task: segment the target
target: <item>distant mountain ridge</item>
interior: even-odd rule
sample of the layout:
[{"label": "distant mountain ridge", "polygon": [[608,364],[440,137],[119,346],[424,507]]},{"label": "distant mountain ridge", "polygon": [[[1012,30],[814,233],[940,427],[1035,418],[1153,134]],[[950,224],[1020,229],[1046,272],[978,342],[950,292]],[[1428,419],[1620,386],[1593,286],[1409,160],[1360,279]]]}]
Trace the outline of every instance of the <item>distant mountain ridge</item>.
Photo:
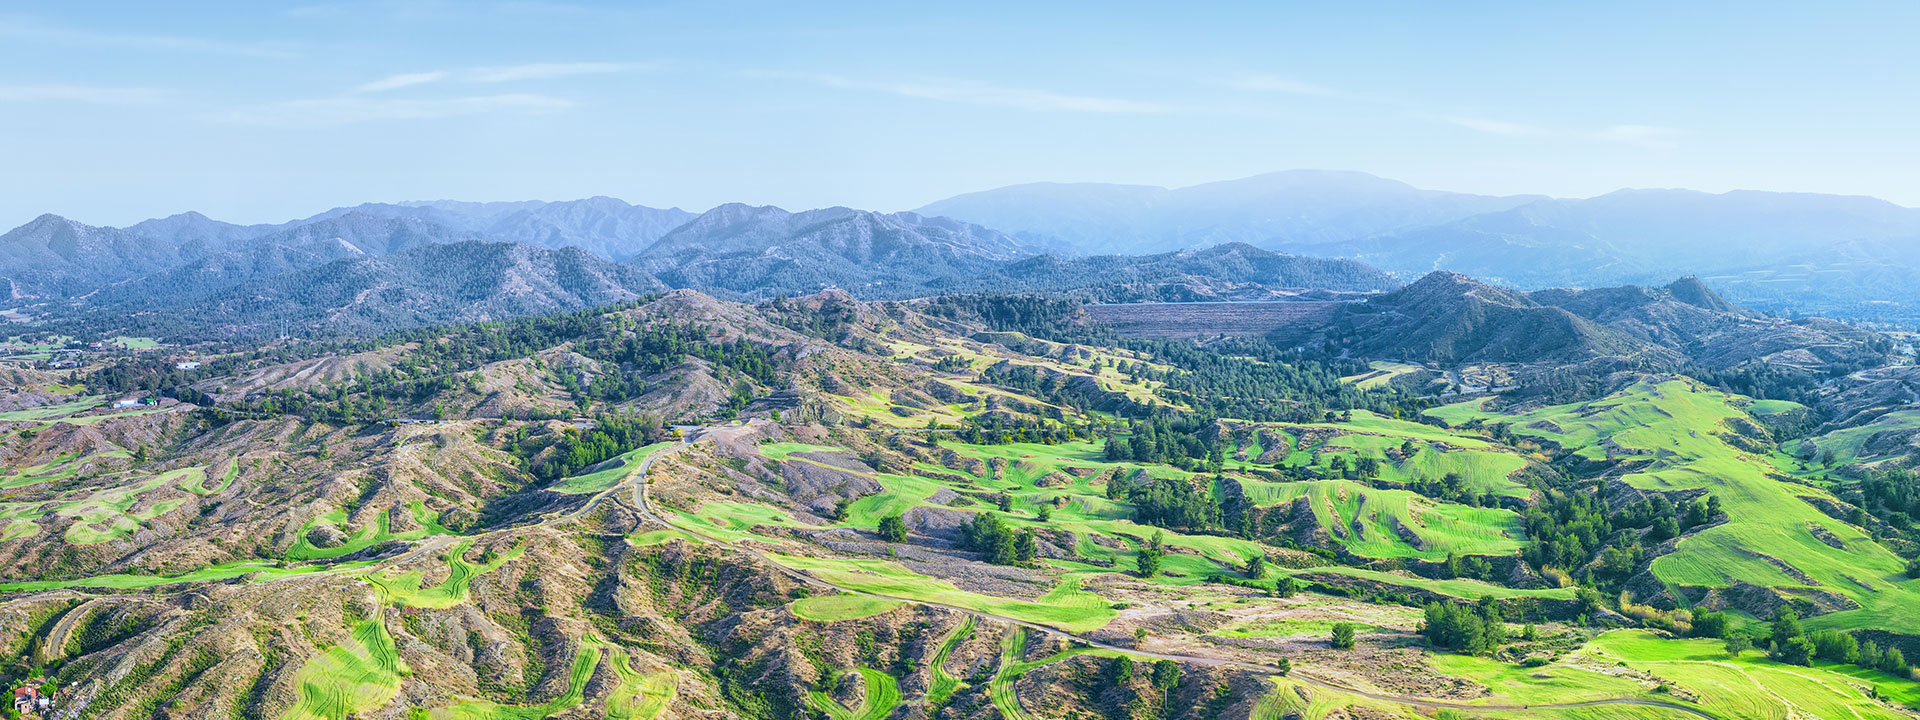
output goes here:
[{"label": "distant mountain ridge", "polygon": [[171,245],[202,248],[208,253],[229,249],[252,240],[309,226],[329,227],[327,223],[351,216],[421,222],[500,241],[517,242],[548,248],[575,246],[609,259],[624,259],[639,252],[670,230],[697,216],[677,208],[660,209],[630,204],[615,198],[601,196],[557,202],[533,201],[489,202],[438,201],[364,204],[330,209],[302,219],[276,224],[238,225],[215,220],[193,211],[128,225],[124,231]]},{"label": "distant mountain ridge", "polygon": [[1003,292],[1013,288],[1026,292],[1072,293],[1100,302],[1257,300],[1296,295],[1295,291],[1380,292],[1399,285],[1392,277],[1358,261],[1301,257],[1271,252],[1242,243],[1231,243],[1200,250],[1186,250],[1140,256],[1109,255],[1081,257],[1040,255],[1007,263],[986,274],[946,277],[928,283],[930,287],[947,292]]},{"label": "distant mountain ridge", "polygon": [[1035,249],[1009,236],[977,225],[911,213],[885,214],[839,207],[793,213],[776,207],[729,204],[714,208],[665,235],[633,259],[635,263],[670,284],[736,297],[761,297],[803,294],[832,286],[871,296],[905,296],[921,291],[930,279],[988,272],[1001,263],[1034,254]]},{"label": "distant mountain ridge", "polygon": [[1321,330],[1323,343],[1365,357],[1432,362],[1446,367],[1475,363],[1572,363],[1611,358],[1639,367],[1674,368],[1689,364],[1719,369],[1755,364],[1816,370],[1857,363],[1865,356],[1885,352],[1886,343],[1877,334],[1830,320],[1815,318],[1792,321],[1758,314],[1729,302],[1692,276],[1661,287],[1624,286],[1583,290],[1556,289],[1526,292],[1495,286],[1458,273],[1438,270],[1405,287],[1344,306]]},{"label": "distant mountain ridge", "polygon": [[1231,239],[1284,253],[1356,259],[1405,276],[1445,269],[1521,289],[1653,284],[1682,274],[1704,277],[1735,299],[1771,312],[1821,313],[1846,317],[1920,320],[1920,210],[1868,197],[1754,191],[1624,190],[1586,199],[1560,199],[1537,196],[1489,197],[1426,191],[1364,174],[1293,171],[1178,189],[1088,183],[1019,185],[949,198],[920,209],[988,225],[1022,238],[1066,238],[1089,248],[1132,253],[1207,246]]},{"label": "distant mountain ridge", "polygon": [[[1759,192],[1623,191],[1583,200],[1436,192],[1360,173],[1292,171],[1177,189],[1095,184],[1033,184],[959,196],[913,212],[884,213],[840,207],[800,211],[732,203],[701,213],[651,208],[608,197],[563,201],[369,203],[332,209],[283,224],[237,225],[188,211],[115,230],[46,215],[0,236],[0,271],[10,307],[33,307],[35,316],[98,317],[190,307],[243,285],[346,261],[388,256],[436,245],[504,242],[549,249],[574,247],[600,259],[629,263],[648,279],[626,284],[696,289],[737,300],[841,288],[864,298],[897,299],[956,292],[1048,292],[1100,302],[1290,299],[1391,291],[1402,281],[1440,268],[1518,291],[1513,297],[1477,292],[1454,308],[1487,315],[1443,318],[1409,303],[1403,314],[1459,324],[1432,336],[1454,347],[1427,349],[1437,356],[1497,356],[1518,346],[1480,335],[1522,319],[1543,324],[1515,336],[1559,337],[1604,353],[1627,337],[1666,346],[1663,333],[1700,336],[1690,310],[1664,303],[1683,294],[1728,304],[1708,310],[1730,319],[1747,306],[1774,313],[1824,312],[1846,317],[1920,320],[1920,211],[1869,198]],[[1672,287],[1635,322],[1616,328],[1580,309],[1629,299],[1624,285],[1651,285],[1679,275],[1700,276],[1698,287]],[[1556,287],[1594,288],[1579,296],[1525,290]],[[483,264],[453,264],[445,272],[477,272]],[[1082,254],[1116,246],[1135,254]],[[1610,332],[1588,332],[1580,318]]]},{"label": "distant mountain ridge", "polygon": [[1539,196],[1498,197],[1417,189],[1404,183],[1357,172],[1294,170],[1173,189],[1135,185],[1035,183],[960,195],[923,206],[917,211],[975,222],[1032,240],[1062,239],[1089,253],[1140,254],[1241,242],[1264,248],[1298,253],[1310,246],[1341,242],[1462,219],[1483,213],[1514,208],[1543,198]]},{"label": "distant mountain ridge", "polygon": [[545,249],[522,244],[466,240],[461,242],[422,245],[382,256],[363,255],[258,278],[214,294],[183,308],[184,312],[231,333],[255,333],[283,324],[305,332],[367,334],[445,323],[495,320],[606,305],[669,289],[637,267],[602,259],[579,248]]}]

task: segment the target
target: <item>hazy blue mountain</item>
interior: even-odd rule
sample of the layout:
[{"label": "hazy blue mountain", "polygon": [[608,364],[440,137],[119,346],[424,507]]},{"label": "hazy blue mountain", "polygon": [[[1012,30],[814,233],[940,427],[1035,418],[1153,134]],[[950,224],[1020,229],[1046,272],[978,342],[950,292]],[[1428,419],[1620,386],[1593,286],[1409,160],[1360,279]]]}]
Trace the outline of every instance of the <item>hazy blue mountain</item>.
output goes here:
[{"label": "hazy blue mountain", "polygon": [[186,248],[194,254],[208,254],[222,251],[282,228],[276,225],[239,225],[212,219],[198,212],[190,211],[163,218],[151,219],[123,228],[128,232]]},{"label": "hazy blue mountain", "polygon": [[609,259],[624,259],[635,254],[696,215],[676,208],[655,209],[604,196],[561,202],[528,201],[490,202],[437,201],[363,204],[332,209],[287,223],[242,226],[213,220],[195,211],[141,222],[125,229],[130,232],[186,248],[193,257],[234,248],[249,240],[355,217],[426,223],[464,233],[464,238],[484,237],[551,248],[575,246]]},{"label": "hazy blue mountain", "polygon": [[341,238],[300,240],[291,242],[248,242],[238,248],[200,257],[180,266],[107,285],[74,300],[71,311],[80,313],[95,312],[136,312],[188,305],[213,294],[256,279],[319,266],[337,260],[369,255],[357,246]]},{"label": "hazy blue mountain", "polygon": [[1404,183],[1355,172],[1295,170],[1173,189],[1135,185],[1035,183],[961,195],[923,206],[918,213],[953,217],[999,229],[1026,240],[1063,240],[1089,253],[1137,254],[1242,242],[1265,248],[1312,254],[1316,246],[1448,222],[1488,212],[1510,209],[1541,198],[1537,196],[1495,197],[1417,189]]},{"label": "hazy blue mountain", "polygon": [[90,290],[102,284],[137,276],[177,265],[186,259],[178,244],[156,240],[119,229],[91,226],[47,213],[0,236],[0,277],[8,282],[11,297],[17,299],[66,296]]},{"label": "hazy blue mountain", "polygon": [[674,229],[698,216],[676,208],[660,209],[630,204],[612,197],[594,197],[580,200],[549,203],[512,212],[497,218],[483,230],[487,235],[500,239],[551,248],[577,246],[605,258],[626,259],[637,254]]},{"label": "hazy blue mountain", "polygon": [[1747,191],[1713,194],[1681,190],[1626,190],[1584,200],[1547,200],[1434,226],[1345,243],[1328,249],[1329,254],[1355,257],[1391,271],[1451,270],[1523,288],[1590,287],[1623,283],[1645,284],[1681,274],[1701,275],[1736,300],[1777,313],[1789,310],[1860,317],[1882,313],[1912,317],[1920,312],[1920,285],[1913,282],[1920,265],[1920,211],[1865,197]]},{"label": "hazy blue mountain", "polygon": [[357,212],[353,212],[280,230],[250,241],[256,244],[267,244],[293,247],[314,243],[343,242],[359,252],[371,255],[385,255],[426,245],[487,239],[483,233],[458,229],[419,218],[382,216]]},{"label": "hazy blue mountain", "polygon": [[1101,302],[1271,299],[1307,289],[1352,292],[1386,291],[1399,285],[1392,277],[1359,261],[1302,257],[1271,252],[1240,243],[1231,243],[1200,250],[1184,250],[1145,256],[1106,255],[1078,257],[1040,255],[1007,262],[990,272],[946,277],[930,281],[929,287],[946,292],[1027,292],[1070,293]]},{"label": "hazy blue mountain", "polygon": [[404,218],[424,221],[454,229],[475,232],[483,230],[500,218],[512,213],[539,207],[545,203],[541,201],[478,202],[439,200],[390,203],[364,203],[359,205],[333,208],[303,219],[291,221],[280,226],[286,228],[356,214],[385,218]]},{"label": "hazy blue mountain", "polygon": [[259,333],[283,325],[302,332],[362,334],[453,322],[480,321],[587,308],[617,302],[668,288],[635,266],[604,260],[578,248],[548,249],[513,243],[465,241],[423,245],[385,256],[364,255],[256,279],[215,294],[186,308],[182,314],[201,327],[217,327],[229,333]]},{"label": "hazy blue mountain", "polygon": [[776,207],[729,204],[712,209],[669,233],[635,257],[633,261],[671,285],[741,296],[765,296],[802,293],[835,286],[869,296],[910,295],[929,279],[990,270],[1008,260],[1032,254],[1032,248],[1000,232],[951,219],[907,213],[884,214],[838,207],[794,213]]}]

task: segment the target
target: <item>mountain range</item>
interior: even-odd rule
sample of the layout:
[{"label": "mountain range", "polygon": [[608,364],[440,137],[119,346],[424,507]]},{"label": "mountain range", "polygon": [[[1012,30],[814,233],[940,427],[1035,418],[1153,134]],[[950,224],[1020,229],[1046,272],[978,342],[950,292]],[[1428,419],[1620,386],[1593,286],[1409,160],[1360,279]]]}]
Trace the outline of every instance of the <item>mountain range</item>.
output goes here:
[{"label": "mountain range", "polygon": [[[1382,292],[1438,269],[1521,291],[1653,284],[1691,274],[1743,305],[1778,314],[1816,313],[1843,318],[1913,320],[1920,313],[1920,211],[1870,198],[1744,191],[1716,194],[1677,190],[1632,190],[1579,200],[1437,192],[1356,172],[1291,171],[1177,189],[1085,183],[1020,185],[950,198],[911,212],[883,213],[839,207],[804,211],[731,203],[700,213],[640,206],[604,196],[571,201],[371,203],[333,209],[281,224],[238,225],[189,212],[118,228],[96,227],[47,214],[0,236],[0,277],[8,282],[9,304],[37,316],[101,318],[199,307],[238,308],[222,294],[291,274],[312,279],[365,270],[367,261],[438,245],[507,243],[545,250],[578,249],[568,262],[596,276],[629,293],[655,288],[694,288],[730,299],[754,299],[840,288],[869,299],[896,299],[957,292],[1051,292],[1102,302],[1291,299],[1303,291]],[[432,278],[432,273],[495,268],[478,261],[423,268],[391,277],[411,295],[438,292],[424,285],[486,287],[488,278]],[[531,303],[501,299],[500,307],[569,307],[577,298],[562,295]],[[340,324],[340,328],[392,327],[405,313]],[[305,317],[294,295],[269,295],[296,306],[270,316]],[[516,257],[544,267],[549,257],[524,251]]]},{"label": "mountain range", "polygon": [[[43,217],[0,238],[9,255],[0,270],[14,285],[13,304],[40,318],[143,335],[254,335],[288,329],[302,333],[365,334],[457,321],[495,319],[602,304],[673,288],[692,288],[733,299],[763,298],[841,288],[872,298],[906,298],[951,292],[1074,291],[1089,299],[1260,299],[1295,291],[1373,292],[1392,288],[1394,279],[1355,261],[1290,257],[1240,244],[1152,256],[1061,257],[995,230],[942,217],[833,208],[796,212],[765,206],[724,204],[651,238],[675,214],[594,198],[574,203],[443,203],[359,206],[332,210],[292,224],[240,226],[186,213],[121,229],[93,227],[55,216]],[[591,231],[600,242],[575,244],[566,239]],[[502,240],[501,228],[510,228],[521,241]]]},{"label": "mountain range", "polygon": [[1873,319],[1908,320],[1920,317],[1920,211],[1870,197],[1748,191],[1715,194],[1685,190],[1624,190],[1583,200],[1524,195],[1497,197],[1419,190],[1403,183],[1352,172],[1291,171],[1176,189],[1099,183],[1018,185],[940,200],[918,210],[976,222],[1030,241],[1064,241],[1099,252],[1138,254],[1236,241],[1283,253],[1356,259],[1403,276],[1444,269],[1523,289],[1647,284],[1680,275],[1697,275],[1742,303],[1766,310]]}]

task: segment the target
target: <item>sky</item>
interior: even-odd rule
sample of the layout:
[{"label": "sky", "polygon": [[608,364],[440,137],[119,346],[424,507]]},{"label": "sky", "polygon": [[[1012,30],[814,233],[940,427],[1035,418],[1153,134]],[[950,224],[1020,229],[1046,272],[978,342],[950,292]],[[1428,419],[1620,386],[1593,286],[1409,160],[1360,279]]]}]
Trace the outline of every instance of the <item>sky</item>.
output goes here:
[{"label": "sky", "polygon": [[901,211],[964,192],[1035,181],[1131,183],[1175,187],[1293,168],[1359,170],[1442,191],[1586,197],[1625,187],[1783,190],[1869,195],[1920,207],[1920,42],[1920,3],[993,3],[497,2],[75,2],[0,4],[0,226],[12,227],[45,212],[115,226],[192,209],[230,222],[281,222],[337,206],[379,201],[569,199],[606,194],[639,204],[699,211],[725,202]]}]

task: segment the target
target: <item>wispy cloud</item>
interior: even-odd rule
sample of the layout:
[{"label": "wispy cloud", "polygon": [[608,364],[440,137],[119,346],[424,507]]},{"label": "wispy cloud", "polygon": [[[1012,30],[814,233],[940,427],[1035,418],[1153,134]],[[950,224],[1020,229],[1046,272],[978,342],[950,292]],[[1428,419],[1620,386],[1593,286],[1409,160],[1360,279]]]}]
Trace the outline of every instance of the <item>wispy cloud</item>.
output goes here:
[{"label": "wispy cloud", "polygon": [[1645,125],[1629,124],[1615,125],[1598,131],[1562,130],[1506,121],[1464,116],[1446,116],[1439,119],[1452,124],[1487,134],[1515,137],[1553,138],[1626,144],[1653,149],[1670,149],[1678,146],[1677,138],[1683,133],[1677,129]]},{"label": "wispy cloud", "polygon": [[584,75],[617,73],[649,69],[656,66],[650,63],[575,62],[571,63],[535,63],[512,66],[472,69],[465,78],[471,82],[494,83],[566,77]]},{"label": "wispy cloud", "polygon": [[860,80],[832,74],[806,74],[763,72],[749,74],[770,77],[781,77],[800,80],[831,87],[882,92],[903,97],[966,104],[1012,108],[1021,110],[1115,114],[1173,113],[1177,108],[1159,103],[1062,93],[1040,89],[1009,87],[971,81],[925,80],[890,82]]},{"label": "wispy cloud", "polygon": [[450,74],[442,71],[398,74],[367,83],[354,88],[355,93],[370,93],[383,92],[413,86],[436,82],[446,79]]},{"label": "wispy cloud", "polygon": [[1208,78],[1210,83],[1226,87],[1253,92],[1331,97],[1354,97],[1349,94],[1284,76],[1254,73]]},{"label": "wispy cloud", "polygon": [[105,32],[86,29],[43,25],[29,22],[0,19],[0,36],[29,41],[90,48],[115,47],[242,56],[247,57],[282,59],[297,57],[297,54],[283,47],[254,43],[235,43],[203,38],[154,34]]},{"label": "wispy cloud", "polygon": [[1551,131],[1525,124],[1483,118],[1456,116],[1448,116],[1440,119],[1451,124],[1488,134],[1518,137],[1540,137],[1554,135]]},{"label": "wispy cloud", "polygon": [[1679,129],[1653,126],[1627,124],[1613,126],[1595,134],[1595,138],[1647,147],[1663,149],[1677,147],[1678,137],[1683,134]]},{"label": "wispy cloud", "polygon": [[633,71],[657,67],[649,63],[578,62],[574,63],[536,63],[508,66],[471,68],[457,71],[432,71],[396,74],[366,83],[353,89],[354,93],[375,93],[446,81],[455,82],[492,84]]},{"label": "wispy cloud", "polygon": [[561,111],[573,106],[572,102],[564,99],[534,94],[501,94],[439,99],[414,99],[350,97],[298,100],[239,110],[217,118],[235,124],[286,127],[334,126],[374,121],[417,120],[504,113],[535,115]]},{"label": "wispy cloud", "polygon": [[1364,93],[1308,82],[1288,75],[1253,72],[1226,72],[1206,75],[1188,76],[1189,80],[1253,94],[1311,96],[1393,108],[1408,118],[1447,124],[1491,135],[1516,138],[1536,138],[1618,143],[1647,148],[1662,149],[1677,147],[1681,132],[1677,129],[1635,124],[1614,125],[1598,131],[1588,131],[1557,128],[1441,110],[1428,103],[1400,97]]},{"label": "wispy cloud", "polygon": [[160,92],[152,89],[138,88],[111,88],[58,84],[41,84],[43,85],[0,86],[0,102],[29,102],[50,101],[113,105],[152,103],[159,98]]}]

